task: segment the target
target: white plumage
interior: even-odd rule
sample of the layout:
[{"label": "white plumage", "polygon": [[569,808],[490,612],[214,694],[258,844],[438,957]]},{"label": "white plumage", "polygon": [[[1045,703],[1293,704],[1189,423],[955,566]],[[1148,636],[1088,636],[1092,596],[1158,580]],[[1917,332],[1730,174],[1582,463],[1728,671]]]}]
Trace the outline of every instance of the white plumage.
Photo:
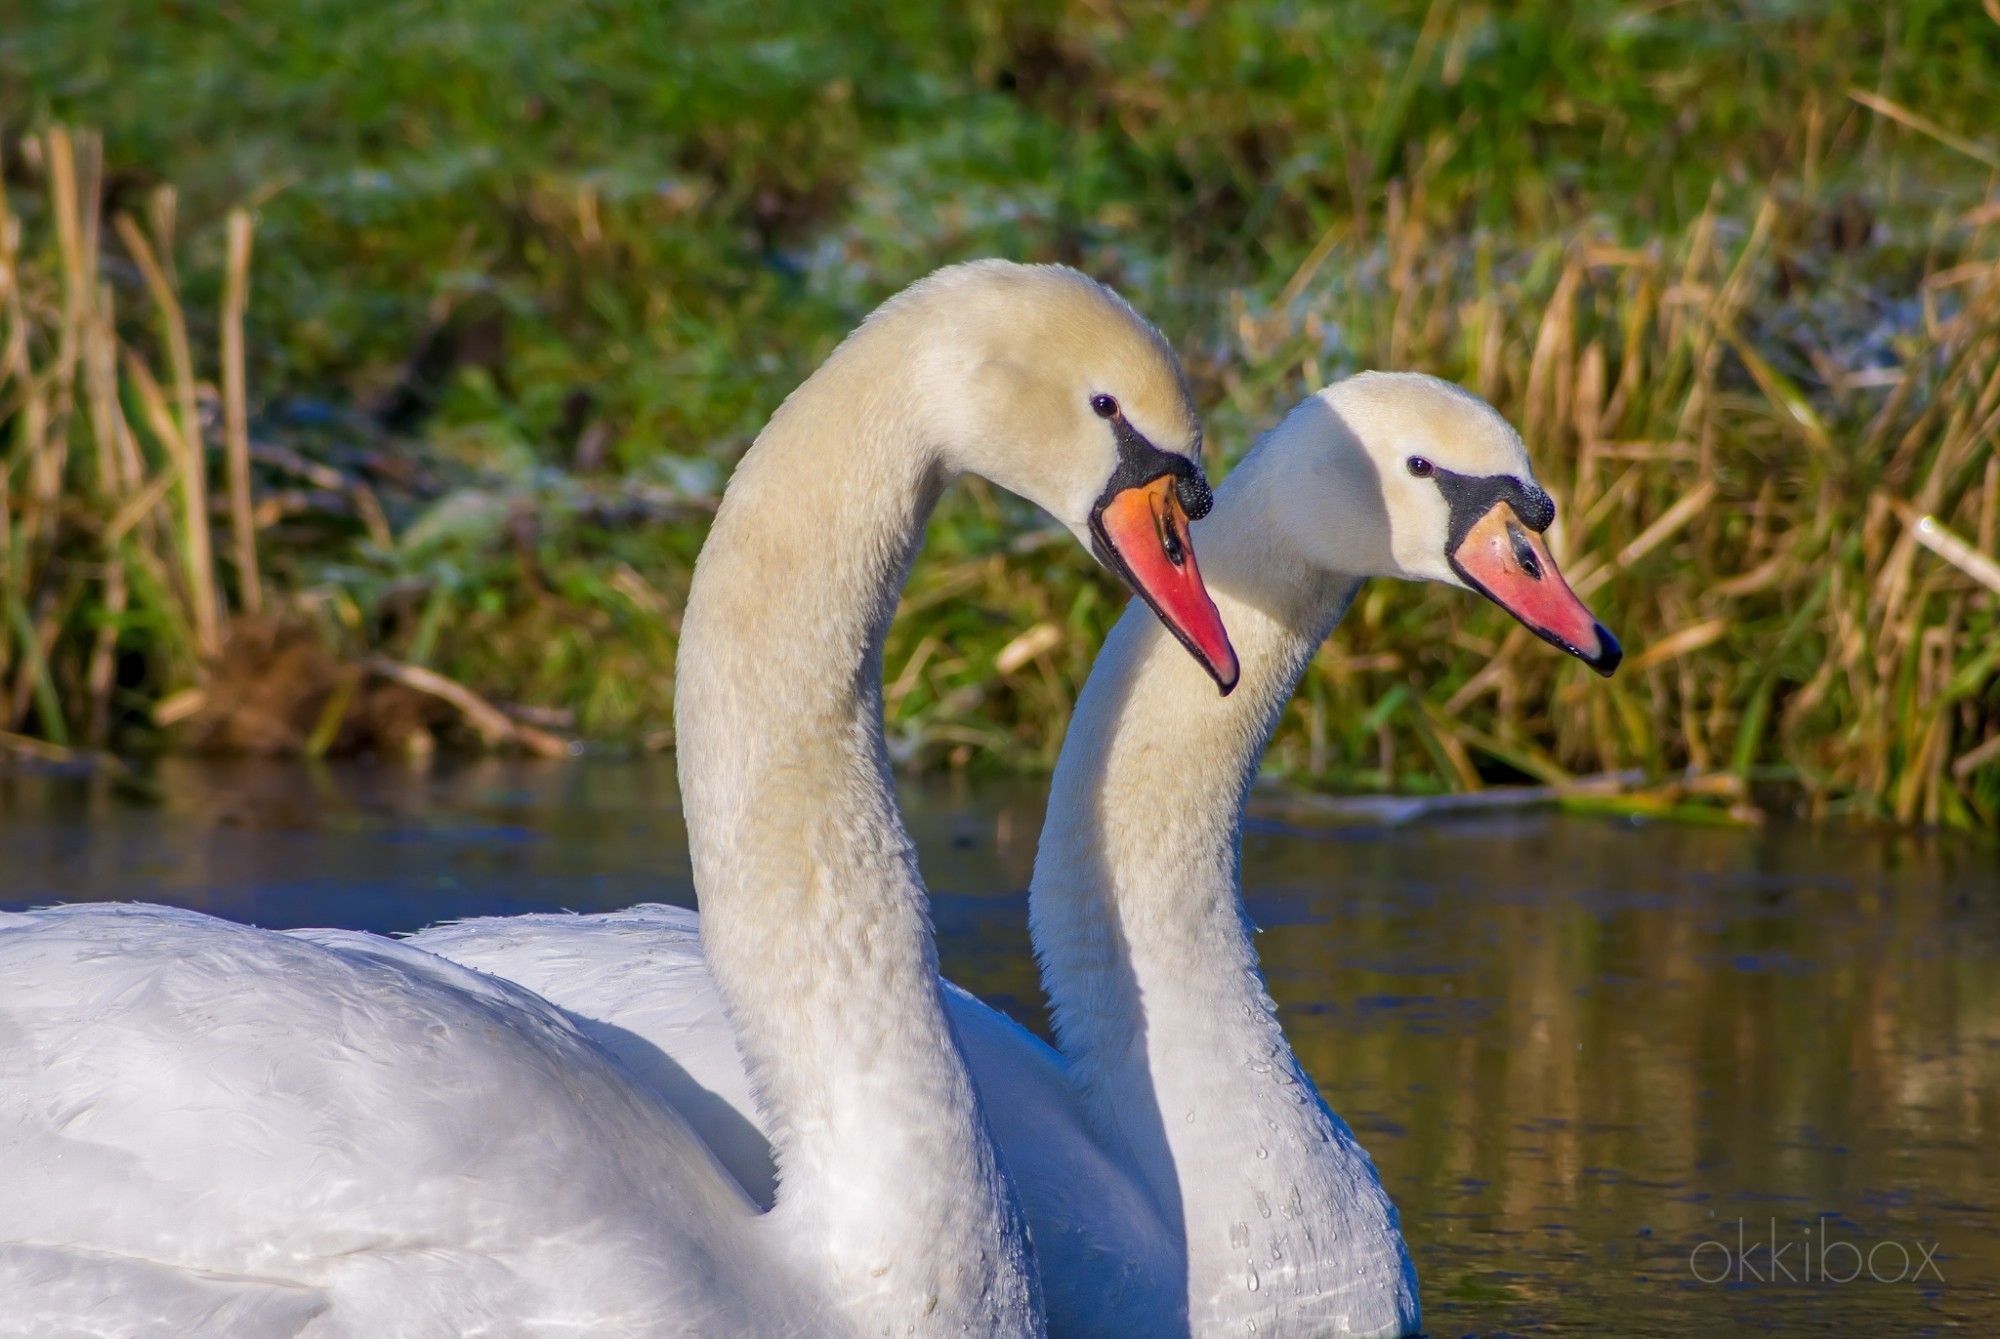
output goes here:
[{"label": "white plumage", "polygon": [[[1393,1206],[1360,1142],[1319,1097],[1274,1019],[1242,908],[1237,867],[1244,800],[1269,736],[1305,668],[1367,576],[1451,581],[1449,511],[1433,484],[1404,467],[1410,453],[1470,476],[1534,477],[1519,437],[1492,409],[1460,389],[1424,376],[1370,374],[1324,390],[1298,407],[1226,480],[1198,533],[1206,576],[1242,653],[1243,682],[1225,699],[1142,608],[1126,611],[1081,694],[1057,769],[1033,884],[1034,931],[1064,1056],[948,984],[945,997],[987,1116],[1032,1228],[1053,1333],[1339,1335],[1416,1333],[1420,1326],[1415,1275]],[[712,1147],[740,1136],[738,1175],[755,1188],[769,1172],[757,1114],[697,948],[694,918],[666,907],[605,915],[484,918],[426,931],[413,942],[522,984],[676,1062],[650,1070],[671,1085],[682,1069],[715,1100],[698,1108]]]},{"label": "white plumage", "polygon": [[[668,1097],[752,1196],[768,1203],[772,1189],[771,1147],[700,948],[698,917],[684,908],[642,905],[621,912],[590,915],[542,914],[474,919],[428,929],[406,942],[533,990],[573,1013],[580,1029],[616,1053],[643,1082]],[[1134,1335],[1174,1333],[1184,1327],[1179,1235],[1165,1224],[1144,1188],[1107,1153],[1090,1129],[1077,1092],[1053,1049],[1015,1022],[953,985],[943,983],[946,1008],[1006,1166],[1030,1224],[1051,1326],[1063,1334]]]},{"label": "white plumage", "polygon": [[1085,540],[1121,450],[1093,400],[1115,394],[1131,427],[1183,459],[1199,440],[1185,385],[1164,340],[1116,297],[1073,271],[988,262],[942,271],[879,309],[780,410],[738,467],[701,557],[683,624],[675,714],[710,996],[692,1007],[646,998],[648,1021],[721,1021],[750,1075],[728,1092],[740,1104],[752,1090],[780,1183],[764,1211],[722,1161],[767,1190],[744,1132],[718,1126],[723,1098],[672,1077],[673,1066],[711,1070],[722,1040],[669,1062],[520,988],[409,946],[342,931],[281,935],[158,907],[63,908],[0,920],[0,1333],[354,1336],[1040,1334],[1044,1322],[1021,1210],[998,1161],[943,999],[914,851],[895,808],[879,721],[881,641],[931,506],[956,473],[975,471],[1039,504]]},{"label": "white plumage", "polygon": [[0,916],[0,1142],[7,1174],[0,1200],[1,1333],[431,1336],[506,1334],[813,1333],[791,1270],[751,1203],[683,1119],[637,1090],[627,1074],[556,1009],[528,991],[394,942],[358,934],[286,936],[167,908],[99,904]]}]

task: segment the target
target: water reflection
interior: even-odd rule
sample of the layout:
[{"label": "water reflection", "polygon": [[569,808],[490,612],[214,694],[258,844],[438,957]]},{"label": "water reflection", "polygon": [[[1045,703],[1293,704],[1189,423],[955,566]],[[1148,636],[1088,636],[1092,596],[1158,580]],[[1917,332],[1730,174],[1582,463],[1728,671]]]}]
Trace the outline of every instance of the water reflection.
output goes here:
[{"label": "water reflection", "polygon": [[[1942,838],[1798,827],[1754,833],[1541,816],[1369,832],[1311,833],[1260,823],[1245,847],[1245,878],[1271,983],[1305,1063],[1371,1149],[1406,1218],[1433,1333],[1521,1331],[1675,1335],[1752,1328],[1778,1333],[2000,1331],[2000,863],[1990,849]],[[0,772],[0,907],[124,896],[173,902],[269,925],[338,924],[393,932],[454,916],[690,899],[670,764],[658,762],[578,765],[481,762],[426,772],[164,763],[141,783]],[[933,889],[942,956],[953,977],[1039,1028],[1044,1022],[1027,951],[1024,896],[1042,804],[1037,789],[919,786],[904,795]],[[1839,1241],[1870,1252],[1882,1274],[1936,1252],[1919,1282],[1829,1281],[1808,1249]]]}]

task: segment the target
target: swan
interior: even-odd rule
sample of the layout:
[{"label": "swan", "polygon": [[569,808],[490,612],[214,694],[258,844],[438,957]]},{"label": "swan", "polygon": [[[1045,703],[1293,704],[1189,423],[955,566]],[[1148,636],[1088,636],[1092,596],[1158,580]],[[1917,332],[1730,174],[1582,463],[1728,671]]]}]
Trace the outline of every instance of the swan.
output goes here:
[{"label": "swan", "polygon": [[[1622,652],[1568,588],[1541,537],[1555,515],[1518,435],[1490,406],[1456,385],[1416,373],[1361,373],[1308,397],[1254,447],[1217,491],[1213,511],[1196,525],[1208,585],[1240,651],[1241,682],[1222,699],[1143,615],[1129,611],[1114,628],[1081,694],[1057,767],[1031,889],[1031,922],[1061,1053],[954,986],[945,995],[997,1142],[1030,1222],[1053,1334],[1184,1334],[1408,1334],[1420,1326],[1415,1274],[1393,1208],[1365,1151],[1319,1097],[1282,1034],[1256,962],[1237,882],[1243,808],[1263,748],[1306,666],[1369,576],[1445,582],[1487,594],[1539,635],[1608,675]],[[478,918],[430,928],[411,940],[445,957],[527,986],[636,1052],[632,1062],[682,1106],[711,1116],[710,1141],[754,1197],[771,1193],[769,1145],[704,961],[692,913],[648,905],[610,914]]]},{"label": "swan", "polygon": [[[1285,1038],[1260,971],[1240,893],[1238,864],[1245,802],[1269,736],[1306,667],[1369,576],[1443,582],[1484,593],[1539,635],[1608,675],[1622,658],[1618,644],[1567,587],[1542,537],[1556,514],[1518,435],[1486,402],[1450,383],[1417,374],[1362,373],[1305,399],[1243,459],[1219,490],[1213,515],[1197,530],[1209,583],[1242,657],[1243,679],[1227,702],[1200,702],[1145,628],[1126,618],[1113,629],[1081,696],[1057,766],[1031,884],[1030,922],[1064,1062],[1086,1110],[1122,1165],[1134,1170],[1185,1247],[1187,1325],[1194,1334],[1414,1334],[1420,1325],[1415,1275],[1393,1208],[1365,1151],[1320,1097]],[[1195,763],[1164,769],[1156,761],[1170,752]]]},{"label": "swan", "polygon": [[762,1213],[702,1133],[709,1112],[663,1100],[594,1032],[530,991],[410,945],[343,931],[272,933],[165,907],[79,905],[0,918],[0,1333],[265,1336],[1039,1334],[1044,1327],[1028,1238],[947,1017],[915,854],[894,805],[879,716],[881,642],[929,510],[951,477],[973,471],[1043,506],[1132,584],[1226,692],[1238,669],[1189,547],[1188,521],[1207,507],[1196,418],[1177,362],[1160,335],[1111,292],[1071,270],[984,262],[941,271],[880,307],[780,408],[736,469],[696,568],[678,666],[675,724],[707,965],[779,1176],[773,1207]]}]

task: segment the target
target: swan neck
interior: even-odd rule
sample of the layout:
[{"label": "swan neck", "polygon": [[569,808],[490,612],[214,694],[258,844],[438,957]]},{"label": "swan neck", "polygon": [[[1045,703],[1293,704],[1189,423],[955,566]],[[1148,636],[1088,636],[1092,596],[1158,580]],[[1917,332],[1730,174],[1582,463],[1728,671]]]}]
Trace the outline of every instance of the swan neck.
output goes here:
[{"label": "swan neck", "polygon": [[1027,1327],[1038,1306],[1020,1216],[996,1159],[941,997],[924,887],[895,799],[881,722],[881,645],[927,518],[950,473],[917,407],[925,401],[892,323],[868,323],[785,403],[737,467],[697,566],[685,615],[676,684],[677,757],[705,950],[769,1131],[780,1182],[774,1212],[834,1275],[835,1304],[899,1324],[927,1308],[933,1322],[1010,1332]]},{"label": "swan neck", "polygon": [[[1130,607],[1114,627],[1083,691],[1057,766],[1031,890],[1031,914],[1058,1037],[1090,1100],[1110,1117],[1126,1088],[1120,1068],[1176,1041],[1214,1032],[1213,1008],[1260,1036],[1279,1037],[1255,958],[1237,887],[1243,814],[1265,747],[1301,676],[1355,595],[1363,578],[1329,573],[1297,552],[1270,518],[1282,474],[1254,454],[1224,483],[1212,515],[1194,531],[1207,583],[1240,654],[1241,678],[1235,692],[1222,698],[1142,607]],[[1184,1005],[1194,1030],[1180,1030],[1163,1016]]]},{"label": "swan neck", "polygon": [[1362,578],[1331,573],[1288,548],[1287,527],[1273,523],[1282,475],[1254,454],[1223,485],[1213,514],[1194,533],[1206,578],[1239,651],[1243,676],[1234,694],[1222,699],[1143,609],[1129,609],[1114,630],[1083,692],[1059,761],[1031,889],[1032,928],[1061,1048],[1095,1127],[1130,1163],[1187,1246],[1189,1315],[1195,1330],[1329,1326],[1350,1309],[1400,1333],[1416,1321],[1413,1275],[1394,1212],[1364,1151],[1320,1098],[1282,1033],[1260,971],[1238,888],[1243,810],[1268,738],[1305,669],[1358,590]]}]

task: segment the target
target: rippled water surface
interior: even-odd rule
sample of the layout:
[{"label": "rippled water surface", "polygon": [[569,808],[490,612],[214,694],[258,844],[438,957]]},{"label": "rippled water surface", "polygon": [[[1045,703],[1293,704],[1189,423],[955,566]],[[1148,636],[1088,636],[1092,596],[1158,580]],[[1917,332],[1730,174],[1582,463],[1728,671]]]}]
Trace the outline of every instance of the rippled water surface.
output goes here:
[{"label": "rippled water surface", "polygon": [[[1989,847],[1933,837],[1782,826],[1756,831],[1620,824],[1551,815],[1320,832],[1259,822],[1246,844],[1244,878],[1271,984],[1305,1064],[1369,1147],[1403,1212],[1432,1334],[2000,1333],[2000,861]],[[333,925],[398,932],[452,916],[691,900],[686,855],[668,762],[536,766],[488,763],[413,772],[166,763],[138,783],[0,771],[0,908],[122,897],[170,902],[272,926]],[[904,798],[933,889],[943,960],[953,978],[1039,1028],[1044,1022],[1026,942],[1025,892],[1040,815],[1039,789],[911,786]]]}]

